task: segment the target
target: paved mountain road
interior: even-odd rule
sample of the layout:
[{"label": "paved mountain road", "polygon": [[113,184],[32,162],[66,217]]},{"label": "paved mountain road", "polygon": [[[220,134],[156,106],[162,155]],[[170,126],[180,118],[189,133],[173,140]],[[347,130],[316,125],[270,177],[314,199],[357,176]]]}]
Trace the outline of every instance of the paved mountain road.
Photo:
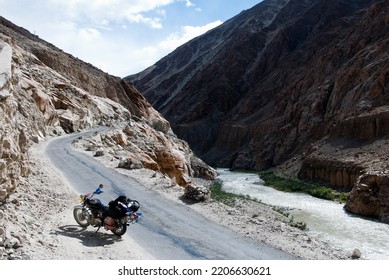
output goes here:
[{"label": "paved mountain road", "polygon": [[129,227],[127,232],[137,243],[142,248],[157,259],[165,260],[174,259],[217,259],[221,260],[230,259],[296,259],[296,257],[257,241],[237,235],[229,230],[208,220],[181,203],[176,203],[147,188],[136,181],[112,169],[106,167],[88,155],[79,152],[71,147],[71,142],[78,137],[92,134],[97,130],[102,130],[102,127],[86,132],[58,137],[50,142],[47,146],[45,153],[55,167],[59,169],[77,192],[86,193],[93,191],[101,183],[105,185],[104,192],[98,196],[105,205],[120,194],[125,194],[129,197],[140,201],[142,216],[138,223]]}]

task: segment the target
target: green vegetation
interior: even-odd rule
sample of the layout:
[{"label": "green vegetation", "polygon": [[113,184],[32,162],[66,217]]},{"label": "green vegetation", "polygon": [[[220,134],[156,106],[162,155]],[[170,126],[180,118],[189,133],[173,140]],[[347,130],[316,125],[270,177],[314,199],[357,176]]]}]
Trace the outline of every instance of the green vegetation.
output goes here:
[{"label": "green vegetation", "polygon": [[265,185],[270,186],[278,190],[288,192],[299,192],[308,194],[318,198],[322,198],[322,199],[338,201],[344,203],[347,199],[347,193],[340,193],[328,187],[318,186],[320,185],[314,185],[299,181],[300,180],[290,179],[284,178],[276,175],[272,172],[266,172],[260,173],[260,177],[265,183]]},{"label": "green vegetation", "polygon": [[250,197],[246,196],[240,195],[226,192],[222,190],[222,185],[220,182],[214,181],[210,187],[211,193],[211,198],[215,200],[223,203],[229,206],[235,206],[235,199],[236,197],[248,199]]}]

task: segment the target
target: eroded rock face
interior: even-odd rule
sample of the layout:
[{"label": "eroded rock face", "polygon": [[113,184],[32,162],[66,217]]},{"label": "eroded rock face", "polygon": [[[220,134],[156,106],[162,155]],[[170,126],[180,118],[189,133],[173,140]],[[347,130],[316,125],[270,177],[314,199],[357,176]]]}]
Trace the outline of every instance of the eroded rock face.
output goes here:
[{"label": "eroded rock face", "polygon": [[280,1],[273,1],[265,1],[233,18],[222,25],[182,46],[145,71],[128,78],[170,122],[176,134],[187,141],[198,155],[208,163],[217,166],[263,169],[276,166],[306,151],[312,143],[330,134],[334,128],[334,134],[354,134],[362,139],[370,139],[388,134],[387,120],[389,83],[387,76],[389,64],[388,50],[389,16],[389,1],[369,0],[347,1]]},{"label": "eroded rock face", "polygon": [[103,154],[119,160],[117,167],[128,169],[138,169],[145,168],[160,172],[165,175],[171,178],[180,186],[186,186],[191,183],[193,177],[211,180],[215,179],[217,175],[216,171],[194,155],[186,142],[179,139],[172,135],[166,135],[160,132],[157,132],[146,124],[133,122],[131,125],[127,125],[121,129],[114,130],[85,139],[79,139],[73,144],[78,147],[90,150],[104,150]]},{"label": "eroded rock face", "polygon": [[[13,88],[14,78],[12,72],[12,47],[0,38],[0,125],[0,203],[17,187],[19,176],[29,176],[29,168],[28,157],[26,153],[29,145],[26,130],[26,125],[22,120],[24,117],[20,111],[23,101],[19,102],[13,92]],[[31,110],[31,114],[38,113],[38,110]]]},{"label": "eroded rock face", "polygon": [[332,128],[331,133],[331,137],[348,137],[360,140],[366,140],[377,139],[389,135],[389,107],[385,106],[385,107],[376,108],[376,109],[356,117],[352,117],[344,120]]},{"label": "eroded rock face", "polygon": [[[45,88],[44,93],[47,93],[48,87],[55,87],[57,91],[61,90],[71,93],[73,87],[87,93],[91,96],[105,98],[111,102],[119,104],[128,110],[133,118],[142,119],[156,129],[165,132],[170,131],[170,125],[150,104],[138,91],[132,84],[120,78],[108,74],[88,63],[86,63],[66,53],[49,43],[32,34],[23,28],[15,25],[4,18],[0,17],[0,33],[11,41],[17,44],[25,57],[20,60],[20,63],[28,63],[34,66],[39,65],[50,69],[55,72],[59,81],[58,82],[47,80],[44,84]],[[53,103],[57,109],[67,106],[67,100],[61,100]],[[32,70],[29,74],[33,77],[44,78],[41,73]],[[109,112],[105,111],[101,114],[110,116],[116,112],[114,111]],[[68,82],[63,83],[63,78],[72,82],[70,87]],[[74,101],[70,95],[70,100]],[[69,99],[69,94],[65,99]],[[63,99],[60,95],[59,99]]]},{"label": "eroded rock face", "polygon": [[141,73],[127,77],[170,122],[178,136],[188,141],[196,153],[206,162],[216,166],[260,169],[275,168],[287,175],[307,180],[321,181],[343,190],[350,191],[360,175],[372,170],[383,171],[388,169],[389,101],[389,55],[389,1],[378,0],[328,1],[271,0],[262,2],[203,35],[185,44]]},{"label": "eroded rock face", "polygon": [[338,189],[346,192],[350,191],[357,179],[360,175],[363,169],[362,167],[357,165],[352,162],[348,162],[336,160],[325,160],[317,158],[309,158],[304,160],[301,168],[298,174],[298,178],[306,180],[320,180],[333,186]]},{"label": "eroded rock face", "polygon": [[95,97],[74,85],[72,81],[65,78],[52,69],[48,67],[31,54],[26,55],[26,51],[21,48],[15,41],[0,33],[1,84],[0,117],[1,121],[0,130],[0,159],[1,163],[0,180],[0,186],[1,192],[0,201],[4,201],[7,196],[16,188],[21,177],[27,177],[29,173],[28,149],[33,142],[38,142],[48,135],[58,135],[73,132],[92,127],[101,122],[108,124],[114,121],[129,119],[131,115],[129,111],[119,104],[102,97]]},{"label": "eroded rock face", "polygon": [[389,176],[388,172],[370,172],[359,177],[354,187],[350,193],[350,197],[345,206],[345,210],[363,215],[375,217],[384,222],[389,224]]},{"label": "eroded rock face", "polygon": [[[140,162],[143,167],[162,171],[168,175],[176,178],[178,183],[184,184],[184,180],[189,181],[193,173],[190,167],[192,158],[184,154],[192,153],[187,143],[180,140],[172,133],[169,122],[162,117],[130,83],[119,78],[111,76],[104,72],[65,53],[21,28],[0,17],[0,203],[5,202],[7,198],[18,186],[21,179],[29,176],[30,166],[28,155],[28,148],[46,137],[75,132],[93,127],[98,124],[116,127],[131,125],[122,131],[106,136],[107,142],[116,147],[133,147],[131,157]],[[136,138],[135,144],[130,142]],[[140,128],[133,131],[133,127]]]}]

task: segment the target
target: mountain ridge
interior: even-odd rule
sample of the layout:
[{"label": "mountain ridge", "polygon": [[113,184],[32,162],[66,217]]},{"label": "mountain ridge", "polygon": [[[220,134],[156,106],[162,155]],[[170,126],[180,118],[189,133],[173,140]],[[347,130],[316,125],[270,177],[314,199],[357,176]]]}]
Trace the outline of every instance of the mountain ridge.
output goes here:
[{"label": "mountain ridge", "polygon": [[100,135],[101,139],[93,148],[108,148],[100,151],[127,163],[123,168],[142,168],[146,166],[173,178],[175,183],[185,186],[191,183],[191,178],[197,176],[214,177],[216,172],[195,156],[186,142],[178,139],[172,131],[169,122],[161,116],[139,92],[134,86],[118,77],[112,76],[85,62],[78,59],[5,19],[0,17],[0,117],[1,121],[0,128],[0,203],[6,202],[8,197],[31,175],[31,163],[27,154],[31,146],[47,138],[88,129],[98,125],[112,126],[112,130],[106,135]]},{"label": "mountain ridge", "polygon": [[[334,169],[332,165],[335,158],[358,165],[362,173],[379,172],[387,173],[389,159],[381,154],[387,152],[389,89],[388,69],[389,61],[387,54],[389,42],[389,2],[380,0],[326,1],[319,0],[299,1],[268,0],[264,1],[203,35],[189,42],[159,61],[145,72],[127,77],[171,124],[174,132],[189,143],[196,154],[211,165],[239,169],[251,168],[257,170],[274,169],[285,175],[307,180],[320,181],[333,187],[349,191],[355,186],[354,174],[342,170],[343,163]],[[356,145],[363,153],[364,157],[356,156]],[[379,145],[385,150],[376,150]]]},{"label": "mountain ridge", "polygon": [[[220,120],[206,132],[213,136],[212,127],[220,134],[221,117],[226,118],[225,123],[231,122],[238,127],[253,125],[262,117],[265,129],[267,119],[278,118],[283,124],[287,125],[299,119],[292,115],[297,113],[292,100],[299,101],[299,95],[297,91],[300,87],[304,90],[319,91],[318,95],[315,91],[308,97],[317,99],[311,110],[319,120],[315,125],[321,125],[320,129],[316,129],[311,125],[310,129],[316,134],[318,139],[327,134],[331,128],[330,119],[334,119],[335,112],[340,115],[339,122],[345,119],[350,112],[345,110],[341,111],[337,109],[340,95],[332,95],[336,84],[341,84],[341,80],[333,76],[328,76],[329,80],[310,78],[306,68],[304,57],[312,57],[314,52],[319,53],[309,65],[310,70],[321,66],[323,72],[315,75],[333,71],[331,63],[336,64],[335,56],[330,63],[321,63],[317,60],[328,55],[328,50],[323,41],[335,43],[331,37],[315,43],[317,47],[310,50],[311,54],[304,53],[305,49],[298,49],[294,56],[289,55],[282,61],[278,59],[282,66],[292,67],[296,73],[294,81],[286,79],[288,74],[276,68],[270,75],[266,75],[271,63],[275,64],[273,57],[281,57],[283,52],[289,52],[296,49],[298,39],[289,40],[288,34],[295,34],[282,29],[276,35],[272,34],[270,42],[266,41],[267,45],[271,43],[271,50],[260,48],[263,52],[270,53],[262,56],[261,67],[255,67],[255,72],[246,72],[239,68],[229,71],[228,66],[243,61],[238,59],[233,60],[234,56],[239,56],[238,52],[224,50],[225,54],[215,62],[211,61],[205,66],[201,63],[196,62],[197,49],[193,46],[202,42],[201,48],[209,49],[207,43],[213,39],[213,32],[220,32],[222,27],[218,27],[181,47],[158,62],[145,73],[141,73],[143,80],[137,80],[137,75],[127,77],[173,125],[174,130],[191,144],[195,150],[206,159],[210,149],[204,149],[201,143],[207,142],[205,146],[214,144],[217,140],[216,136],[207,141],[207,137],[195,137],[202,129],[196,130],[196,123],[212,124],[206,117]],[[342,26],[344,35],[351,31],[356,21],[363,20],[361,9],[357,9],[356,13],[351,13],[350,17],[345,17],[341,14],[339,21],[347,25],[347,29]],[[278,13],[274,21],[280,21],[283,16],[282,12],[289,11],[289,5],[285,8],[282,4],[301,3],[297,1],[264,1],[254,8],[260,8],[269,3],[278,3]],[[351,43],[343,56],[353,57],[357,52]],[[307,10],[313,11],[316,16],[324,7],[308,6]],[[352,1],[365,5],[376,2],[385,9],[381,1]],[[253,68],[250,53],[240,50],[244,55],[248,56],[246,64]],[[328,37],[336,31],[331,30],[320,34]],[[323,1],[304,1],[308,3],[316,3],[321,4],[328,8]],[[248,163],[245,167],[256,167],[261,168],[261,161],[255,166]],[[193,53],[190,64],[186,63],[189,56],[186,52]],[[186,76],[188,72],[195,73],[199,70],[196,77]],[[286,26],[287,30],[298,27],[302,24]],[[213,164],[221,163],[211,157],[208,161]],[[201,68],[192,67],[191,63],[199,63]],[[264,167],[272,166],[273,162],[267,163],[265,159]],[[378,33],[384,38],[385,28]],[[245,77],[250,77],[250,84],[245,83]],[[291,6],[300,11],[302,5]],[[281,44],[281,52],[273,47]],[[323,28],[324,21],[314,28]],[[162,71],[172,73],[172,75],[160,74]],[[267,37],[260,34],[255,33],[255,37]],[[336,48],[329,55],[336,56]],[[347,1],[336,1],[347,6]],[[280,161],[273,158],[274,163],[279,165]],[[255,89],[258,85],[263,86],[262,90]],[[248,13],[246,10],[235,18]],[[187,68],[180,68],[180,64],[187,65]],[[276,105],[274,113],[271,102]],[[238,46],[250,44],[240,42]],[[235,167],[233,162],[226,166]],[[227,21],[225,26],[229,26],[231,21]],[[307,38],[306,34],[296,34]],[[387,102],[383,96],[383,106]],[[295,85],[287,87],[288,82]],[[348,59],[343,59],[343,63],[347,63]],[[299,80],[305,84],[299,86]],[[242,70],[243,78],[241,74],[238,70]],[[215,78],[220,81],[214,83]],[[248,95],[247,99],[241,98]],[[278,41],[275,37],[281,37]],[[230,128],[234,126],[226,124]],[[196,51],[190,52],[191,48]],[[301,63],[302,69],[298,68]],[[268,98],[274,96],[278,98]],[[222,148],[216,144],[217,148]]]}]

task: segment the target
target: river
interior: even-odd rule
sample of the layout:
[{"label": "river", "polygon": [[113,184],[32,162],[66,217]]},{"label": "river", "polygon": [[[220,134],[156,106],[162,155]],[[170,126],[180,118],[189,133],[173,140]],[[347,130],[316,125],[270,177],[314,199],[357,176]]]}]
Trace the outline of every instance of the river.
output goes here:
[{"label": "river", "polygon": [[227,192],[238,194],[248,195],[259,200],[263,203],[288,209],[295,221],[302,221],[307,223],[308,233],[312,236],[327,240],[331,244],[345,249],[352,252],[357,247],[362,253],[362,258],[376,260],[389,260],[389,225],[373,220],[350,214],[343,210],[343,204],[316,198],[309,195],[297,193],[289,193],[276,190],[270,187],[264,186],[262,181],[256,173],[232,172],[226,169],[218,169],[219,177],[223,184],[223,190]]}]

